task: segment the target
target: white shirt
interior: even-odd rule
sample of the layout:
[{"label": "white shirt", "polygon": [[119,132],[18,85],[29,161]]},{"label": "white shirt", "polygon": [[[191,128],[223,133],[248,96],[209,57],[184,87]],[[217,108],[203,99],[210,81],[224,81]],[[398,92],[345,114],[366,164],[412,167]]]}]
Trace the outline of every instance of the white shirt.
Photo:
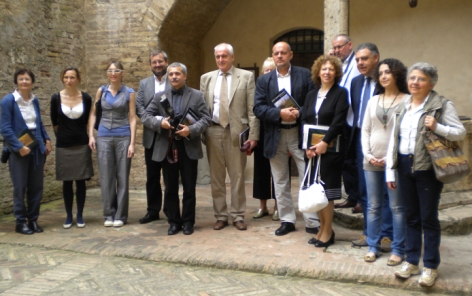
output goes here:
[{"label": "white shirt", "polygon": [[28,129],[33,130],[31,129],[36,129],[36,114],[33,103],[33,101],[34,97],[32,93],[28,101],[25,101],[17,90],[16,89],[13,93],[14,98],[17,103],[23,118],[28,128]]},{"label": "white shirt", "polygon": [[351,54],[344,60],[342,68],[344,73],[341,81],[339,85],[345,87],[348,91],[348,99],[350,106],[348,111],[347,120],[348,125],[352,127],[353,126],[354,116],[353,110],[351,104],[351,97],[350,93],[351,83],[352,79],[357,76],[360,75],[355,58],[355,53],[351,51]]},{"label": "white shirt", "polygon": [[[212,119],[215,123],[219,123],[219,112],[221,85],[223,77],[223,73],[222,71],[218,71],[217,79],[215,83],[214,93],[213,104],[213,115]],[[230,91],[232,79],[232,75],[233,67],[231,67],[231,69],[226,72],[226,77],[228,89],[228,93],[227,97],[229,101],[230,98]]]},{"label": "white shirt", "polygon": [[165,91],[167,76],[167,74],[163,75],[160,82],[156,76],[154,76],[155,80],[155,93],[156,93],[160,92]]},{"label": "white shirt", "polygon": [[[362,128],[361,123],[362,119],[360,115],[363,102],[364,94],[367,83],[367,76],[365,76],[365,77],[361,94],[359,104],[359,116],[358,120],[357,125],[358,128]],[[376,83],[375,82],[373,79],[371,79],[370,84],[370,90],[369,99],[372,97],[375,90]]]},{"label": "white shirt", "polygon": [[429,100],[429,95],[421,105],[414,109],[411,109],[411,100],[404,105],[408,111],[406,111],[400,124],[399,137],[399,153],[406,155],[410,154],[414,154],[415,151],[416,137],[418,129],[418,124],[421,116],[422,116],[425,103]]},{"label": "white shirt", "polygon": [[64,115],[71,119],[76,119],[80,117],[83,113],[84,111],[84,107],[82,102],[71,108],[71,107],[61,103],[61,108]]},{"label": "white shirt", "polygon": [[[290,78],[291,72],[291,65],[287,73],[288,74],[283,75],[279,73],[277,69],[275,70],[276,72],[278,87],[278,88],[280,92],[283,88],[284,89],[288,92],[287,93],[291,95],[291,76]],[[297,122],[295,121],[289,122],[283,121],[280,123],[285,124],[293,124]]]}]

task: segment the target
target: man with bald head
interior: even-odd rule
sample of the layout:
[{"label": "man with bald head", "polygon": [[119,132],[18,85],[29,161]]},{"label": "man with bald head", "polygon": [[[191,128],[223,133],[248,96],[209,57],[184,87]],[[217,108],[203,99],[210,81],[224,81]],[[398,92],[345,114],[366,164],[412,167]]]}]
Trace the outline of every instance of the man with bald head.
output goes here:
[{"label": "man with bald head", "polygon": [[[253,149],[256,145],[259,138],[259,122],[253,114],[254,96],[254,76],[252,72],[233,67],[234,57],[234,51],[232,45],[223,42],[213,49],[218,70],[203,74],[200,81],[200,89],[204,95],[212,123],[205,133],[205,141],[210,168],[211,187],[212,193],[214,213],[216,221],[212,229],[220,230],[226,227],[230,216],[237,230],[246,230],[248,225],[243,221],[246,208],[245,181],[244,172],[247,156],[246,152],[240,151],[239,142],[239,134],[250,127],[249,137],[245,144],[249,144],[249,149]],[[225,182],[226,172],[228,172],[231,184],[231,202],[229,212],[226,201],[226,186]]]},{"label": "man with bald head", "polygon": [[[307,93],[315,87],[311,78],[310,70],[290,65],[293,54],[289,44],[285,42],[277,42],[272,49],[272,56],[276,65],[276,70],[262,76],[257,80],[255,100],[254,113],[264,126],[264,156],[270,159],[271,169],[275,187],[275,191],[281,225],[274,233],[278,236],[285,235],[295,230],[296,216],[291,191],[288,160],[290,152],[295,162],[298,170],[300,182],[303,177],[305,165],[304,152],[299,145],[300,129],[299,115],[301,110],[290,108],[279,109],[273,105],[272,100],[283,88],[293,97],[302,108]],[[319,226],[319,219],[316,213],[303,213],[307,232],[316,234]]]},{"label": "man with bald head", "polygon": [[[352,79],[360,74],[357,65],[350,37],[344,34],[339,34],[332,39],[332,49],[335,55],[342,61],[343,76],[339,85],[346,88],[348,91],[348,96],[350,107],[348,111],[347,124],[343,133],[343,138],[346,144],[345,150],[346,152],[342,174],[345,191],[348,197],[344,202],[336,204],[334,208],[348,208],[356,206],[358,202],[359,193],[358,192],[358,177],[355,147],[350,145],[350,136],[352,132],[354,115],[351,103],[350,93],[351,83]],[[358,213],[363,210],[356,209]]]}]

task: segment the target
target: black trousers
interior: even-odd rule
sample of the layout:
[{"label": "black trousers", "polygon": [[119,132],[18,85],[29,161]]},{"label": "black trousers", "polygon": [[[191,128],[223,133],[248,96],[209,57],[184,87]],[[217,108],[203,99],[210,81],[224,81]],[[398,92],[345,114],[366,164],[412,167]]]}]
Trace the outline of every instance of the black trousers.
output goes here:
[{"label": "black trousers", "polygon": [[[342,172],[342,177],[345,191],[348,196],[348,201],[358,202],[359,197],[358,184],[358,170],[357,166],[356,143],[357,135],[355,134],[352,141],[351,145],[349,145],[349,140],[351,136],[351,133],[356,133],[357,129],[346,125],[344,128],[343,137],[344,145],[346,153],[345,154]],[[359,165],[363,165],[362,163]]]},{"label": "black trousers", "polygon": [[[189,158],[185,150],[184,143],[185,139],[175,141],[178,152],[178,161],[172,164],[168,162],[166,157],[162,163],[165,187],[164,204],[166,205],[167,215],[169,224],[173,225],[182,225],[187,224],[193,226],[195,222],[196,192],[196,187],[198,160],[194,160]],[[179,174],[180,176],[183,189],[182,210],[182,215],[180,212],[179,187]]]},{"label": "black trousers", "polygon": [[[162,162],[157,162],[152,160],[152,156],[154,147],[154,142],[150,149],[145,148],[146,177],[147,176],[146,183],[147,211],[151,217],[159,217],[159,213],[161,209],[162,203],[162,190],[160,181],[161,175]],[[164,205],[164,213],[166,213],[166,208]]]}]

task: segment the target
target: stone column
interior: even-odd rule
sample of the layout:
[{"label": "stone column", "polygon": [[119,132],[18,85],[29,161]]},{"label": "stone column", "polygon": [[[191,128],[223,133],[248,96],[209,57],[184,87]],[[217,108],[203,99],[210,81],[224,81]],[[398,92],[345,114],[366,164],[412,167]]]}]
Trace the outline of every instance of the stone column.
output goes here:
[{"label": "stone column", "polygon": [[331,46],[331,41],[333,37],[339,34],[349,34],[349,0],[324,0],[324,50],[325,54],[327,54],[332,45]]}]

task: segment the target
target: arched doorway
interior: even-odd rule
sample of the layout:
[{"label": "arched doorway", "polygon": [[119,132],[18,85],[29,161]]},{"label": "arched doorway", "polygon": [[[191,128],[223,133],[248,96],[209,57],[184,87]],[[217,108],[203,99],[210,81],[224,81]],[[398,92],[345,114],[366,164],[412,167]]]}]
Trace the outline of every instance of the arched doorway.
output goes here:
[{"label": "arched doorway", "polygon": [[293,65],[302,67],[310,69],[312,67],[314,60],[324,53],[324,32],[316,29],[299,29],[288,32],[277,38],[274,42],[274,44],[281,41],[289,43],[294,54],[293,58],[291,62]]}]

